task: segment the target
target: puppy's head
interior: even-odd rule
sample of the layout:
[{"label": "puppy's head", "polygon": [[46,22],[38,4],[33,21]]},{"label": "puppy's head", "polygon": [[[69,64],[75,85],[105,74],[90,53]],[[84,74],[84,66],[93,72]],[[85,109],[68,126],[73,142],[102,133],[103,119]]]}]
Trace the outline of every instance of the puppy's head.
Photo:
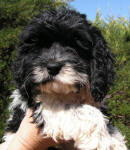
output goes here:
[{"label": "puppy's head", "polygon": [[75,93],[79,92],[82,88],[86,87],[90,90],[93,97],[95,101],[101,101],[105,96],[109,88],[113,81],[114,74],[113,67],[114,60],[112,55],[109,50],[106,43],[99,30],[86,20],[86,16],[74,11],[63,7],[56,10],[52,9],[41,13],[30,22],[24,29],[20,36],[18,50],[15,62],[13,67],[14,77],[18,87],[24,97],[31,101],[31,98],[36,94],[35,92],[40,88],[43,93],[55,93],[65,95],[71,93]]}]

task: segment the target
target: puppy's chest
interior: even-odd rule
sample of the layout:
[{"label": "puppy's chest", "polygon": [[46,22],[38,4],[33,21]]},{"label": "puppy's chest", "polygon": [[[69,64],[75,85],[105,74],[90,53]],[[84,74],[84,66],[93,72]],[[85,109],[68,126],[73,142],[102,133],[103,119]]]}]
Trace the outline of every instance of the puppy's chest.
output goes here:
[{"label": "puppy's chest", "polygon": [[[69,140],[73,138],[74,137],[76,138],[79,134],[84,133],[80,131],[82,130],[80,129],[84,130],[82,131],[86,130],[86,122],[88,127],[88,129],[87,127],[88,132],[93,123],[92,123],[93,121],[91,117],[89,117],[93,115],[93,112],[89,109],[88,111],[89,105],[76,103],[64,103],[60,101],[54,101],[54,99],[49,98],[49,100],[46,96],[46,100],[45,98],[40,105],[39,110],[38,108],[37,112],[40,113],[41,117],[39,120],[40,123],[44,122],[44,126],[43,131],[44,136],[51,137],[56,141],[58,139],[64,139]],[[81,127],[82,125],[82,129]]]},{"label": "puppy's chest", "polygon": [[42,116],[44,120],[44,125],[43,132],[45,136],[51,137],[56,140],[57,138],[61,139],[66,137],[66,141],[67,140],[71,139],[74,135],[73,135],[75,131],[72,130],[75,130],[74,127],[76,128],[76,125],[78,129],[79,128],[77,123],[80,123],[79,119],[81,114],[80,110],[76,109],[77,106],[71,105],[73,104],[60,105],[56,105],[50,106],[52,107],[43,104],[42,115]]},{"label": "puppy's chest", "polygon": [[69,125],[73,122],[70,122],[75,119],[76,116],[77,118],[77,113],[79,113],[79,111],[80,110],[76,109],[81,107],[80,104],[71,104],[63,103],[56,101],[57,102],[52,101],[54,102],[45,102],[41,103],[41,109],[42,115],[44,119],[45,123],[45,127],[49,126],[53,126],[50,128],[55,128],[54,126],[61,128],[61,126],[65,125],[67,122],[67,125]]}]

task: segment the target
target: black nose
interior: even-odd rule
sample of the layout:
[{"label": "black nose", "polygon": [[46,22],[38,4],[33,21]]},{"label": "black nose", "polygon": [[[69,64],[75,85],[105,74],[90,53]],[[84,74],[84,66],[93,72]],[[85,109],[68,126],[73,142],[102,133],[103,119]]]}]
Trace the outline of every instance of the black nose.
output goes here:
[{"label": "black nose", "polygon": [[58,63],[48,63],[47,66],[48,71],[50,75],[57,75],[61,69],[62,65]]}]

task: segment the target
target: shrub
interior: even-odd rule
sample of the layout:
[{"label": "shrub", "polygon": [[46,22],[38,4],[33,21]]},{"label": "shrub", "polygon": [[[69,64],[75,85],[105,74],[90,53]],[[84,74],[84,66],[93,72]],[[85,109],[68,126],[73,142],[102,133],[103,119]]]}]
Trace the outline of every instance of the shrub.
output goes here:
[{"label": "shrub", "polygon": [[129,70],[130,64],[130,21],[129,21],[123,17],[115,19],[113,18],[115,17],[109,17],[107,21],[105,21],[100,17],[100,13],[98,11],[96,18],[94,22],[95,26],[97,26],[101,29],[102,33],[105,37],[108,43],[110,48],[115,55],[116,61],[116,78],[114,86],[113,86],[108,94],[110,98],[108,100],[108,104],[110,112],[110,117],[113,123],[121,130],[122,134],[126,136],[126,137],[128,148],[130,148],[130,100],[130,68]]}]

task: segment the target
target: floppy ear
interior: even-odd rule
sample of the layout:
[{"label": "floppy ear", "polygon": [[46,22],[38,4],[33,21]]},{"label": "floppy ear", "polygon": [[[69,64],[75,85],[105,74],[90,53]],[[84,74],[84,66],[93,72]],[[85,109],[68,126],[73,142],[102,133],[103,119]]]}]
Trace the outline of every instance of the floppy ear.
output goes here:
[{"label": "floppy ear", "polygon": [[31,72],[32,72],[31,68],[32,70],[31,66],[28,65],[27,61],[31,61],[31,59],[23,57],[24,56],[17,56],[12,66],[12,71],[14,79],[16,85],[16,89],[17,88],[19,89],[21,94],[24,99],[22,100],[26,100],[31,103],[32,99],[31,98],[31,93],[32,95],[31,91],[33,87],[32,83]]},{"label": "floppy ear", "polygon": [[91,92],[96,102],[97,101],[102,101],[105,96],[106,96],[107,92],[108,91],[111,84],[113,83],[114,77],[114,58],[113,54],[110,52],[108,47],[105,41],[100,32],[96,30],[96,32],[94,34],[94,42],[95,44],[93,48],[92,54],[92,58],[90,66],[91,72],[90,78]]}]

